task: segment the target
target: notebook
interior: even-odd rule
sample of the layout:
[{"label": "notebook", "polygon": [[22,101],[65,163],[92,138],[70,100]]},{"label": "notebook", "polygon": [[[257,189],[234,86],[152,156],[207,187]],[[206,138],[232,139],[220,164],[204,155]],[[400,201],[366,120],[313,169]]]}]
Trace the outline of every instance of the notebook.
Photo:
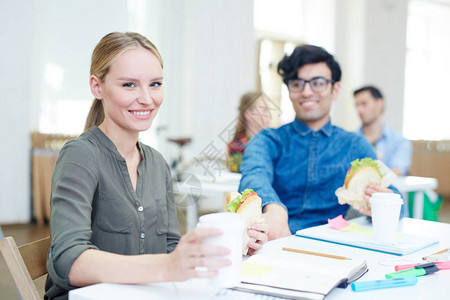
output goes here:
[{"label": "notebook", "polygon": [[365,260],[345,260],[323,257],[312,255],[276,250],[278,251],[266,251],[252,256],[242,263],[241,284],[233,289],[293,299],[322,299],[338,286],[343,287],[362,276],[368,270]]},{"label": "notebook", "polygon": [[397,234],[397,238],[395,244],[383,244],[375,241],[372,234],[370,234],[371,229],[367,228],[363,231],[361,226],[354,224],[357,230],[351,231],[342,231],[333,229],[330,224],[326,224],[297,231],[296,234],[298,236],[346,245],[396,255],[405,255],[419,250],[439,242],[437,238],[401,233]]}]

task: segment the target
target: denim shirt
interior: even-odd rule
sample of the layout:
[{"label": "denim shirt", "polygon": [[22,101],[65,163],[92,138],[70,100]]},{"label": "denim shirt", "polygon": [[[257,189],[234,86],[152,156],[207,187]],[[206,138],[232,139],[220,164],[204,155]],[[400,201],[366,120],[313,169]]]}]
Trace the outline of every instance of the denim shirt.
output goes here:
[{"label": "denim shirt", "polygon": [[277,129],[265,129],[252,138],[247,146],[240,169],[242,176],[239,191],[249,188],[254,189],[262,199],[263,207],[268,204],[275,203],[282,205],[287,209],[289,217],[289,226],[292,233],[304,228],[326,223],[329,218],[333,218],[341,214],[345,216],[349,206],[339,204],[334,191],[343,185],[346,174],[353,160],[368,157],[376,159],[376,155],[372,147],[364,137],[355,133],[348,132],[338,127],[332,125],[330,121],[318,131],[314,131],[306,125],[296,120]]},{"label": "denim shirt", "polygon": [[[387,166],[393,169],[398,169],[401,173],[401,175],[407,175],[411,164],[412,158],[412,145],[410,141],[389,127],[383,124],[383,130],[381,138],[374,145],[379,159],[383,161]],[[357,132],[362,135],[362,128]]]}]

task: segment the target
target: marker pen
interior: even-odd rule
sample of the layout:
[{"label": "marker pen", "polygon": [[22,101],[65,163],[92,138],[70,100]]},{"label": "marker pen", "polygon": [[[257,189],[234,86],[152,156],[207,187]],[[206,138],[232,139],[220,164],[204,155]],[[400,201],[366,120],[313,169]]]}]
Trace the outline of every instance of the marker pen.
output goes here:
[{"label": "marker pen", "polygon": [[380,280],[360,282],[352,282],[351,285],[352,290],[356,292],[367,291],[377,289],[391,288],[405,286],[415,285],[417,282],[417,277],[413,276],[411,277],[399,278]]},{"label": "marker pen", "polygon": [[[450,269],[450,261],[446,261],[442,262],[435,262],[436,268],[437,266],[439,270],[445,270]],[[417,266],[422,264],[424,263],[418,263],[416,264],[397,265],[395,267],[395,271],[398,271],[416,267]]]},{"label": "marker pen", "polygon": [[427,264],[423,264],[417,265],[412,268],[402,270],[391,273],[386,274],[385,277],[387,279],[398,278],[402,278],[412,276],[417,276],[415,277],[422,276],[432,274],[438,271],[439,271],[439,269],[436,265],[435,263],[425,263]]}]

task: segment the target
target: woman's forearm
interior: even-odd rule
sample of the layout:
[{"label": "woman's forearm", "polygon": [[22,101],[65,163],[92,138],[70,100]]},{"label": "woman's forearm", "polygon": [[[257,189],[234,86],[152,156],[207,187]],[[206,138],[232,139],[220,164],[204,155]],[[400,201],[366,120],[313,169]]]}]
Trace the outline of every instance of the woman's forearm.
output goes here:
[{"label": "woman's forearm", "polygon": [[121,255],[93,249],[88,249],[81,254],[74,262],[69,272],[69,281],[72,286],[85,286],[103,282],[114,283],[142,284],[154,282],[170,281],[167,269],[169,262],[169,254],[126,255]]}]

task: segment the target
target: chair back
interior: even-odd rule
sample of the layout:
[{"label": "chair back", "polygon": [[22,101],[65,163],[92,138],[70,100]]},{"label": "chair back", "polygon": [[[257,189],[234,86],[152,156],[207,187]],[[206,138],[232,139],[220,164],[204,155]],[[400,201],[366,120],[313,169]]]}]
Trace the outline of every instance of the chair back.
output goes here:
[{"label": "chair back", "polygon": [[31,135],[32,157],[31,163],[32,187],[33,209],[33,215],[38,225],[45,225],[45,220],[50,221],[50,206],[51,184],[52,174],[60,150],[66,141],[76,138],[76,136],[57,134],[47,134],[36,132],[32,132]]},{"label": "chair back", "polygon": [[12,237],[5,237],[0,240],[0,249],[19,292],[23,300],[34,300],[41,299],[33,280],[47,274],[46,263],[47,256],[50,246],[50,237],[35,241],[31,243],[18,247]]}]

